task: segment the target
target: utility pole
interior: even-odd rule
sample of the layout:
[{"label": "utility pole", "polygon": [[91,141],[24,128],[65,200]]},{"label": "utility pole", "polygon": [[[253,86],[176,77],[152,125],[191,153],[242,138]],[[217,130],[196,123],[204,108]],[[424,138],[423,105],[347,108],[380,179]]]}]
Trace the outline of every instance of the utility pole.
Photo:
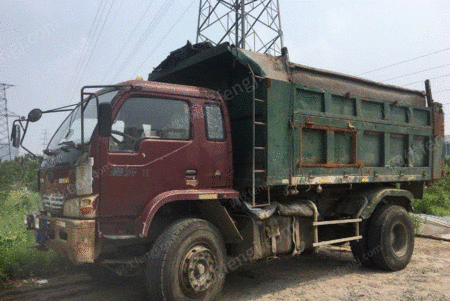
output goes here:
[{"label": "utility pole", "polygon": [[46,129],[44,129],[42,133],[43,134],[42,141],[42,145],[44,148],[45,149],[46,149],[48,141],[48,130]]},{"label": "utility pole", "polygon": [[253,51],[275,55],[280,55],[283,47],[283,35],[281,27],[280,11],[279,0],[200,0],[197,34],[197,43],[207,41],[211,42],[216,45],[226,42],[233,44],[240,48]]},{"label": "utility pole", "polygon": [[8,118],[11,117],[8,112],[8,107],[6,95],[6,90],[9,88],[15,86],[8,84],[4,83],[0,83],[0,89],[3,91],[0,91],[1,95],[0,96],[0,161],[7,159],[12,160],[13,155],[12,154],[10,137],[9,136],[9,123]]}]

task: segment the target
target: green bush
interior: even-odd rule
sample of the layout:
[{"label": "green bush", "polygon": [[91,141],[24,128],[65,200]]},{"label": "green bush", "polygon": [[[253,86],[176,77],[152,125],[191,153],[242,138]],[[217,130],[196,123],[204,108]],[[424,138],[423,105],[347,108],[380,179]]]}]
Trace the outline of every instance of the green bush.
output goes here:
[{"label": "green bush", "polygon": [[60,272],[65,272],[74,268],[67,258],[59,255],[52,251],[44,252],[38,251],[32,247],[36,245],[33,231],[27,231],[24,222],[24,215],[40,210],[40,197],[37,191],[37,171],[40,165],[39,160],[33,160],[29,157],[22,157],[12,161],[0,163],[0,289],[5,288],[11,280],[29,277],[43,277]]},{"label": "green bush", "polygon": [[6,198],[11,190],[19,189],[25,187],[30,190],[37,191],[37,173],[39,169],[41,162],[42,157],[34,158],[28,155],[24,156],[18,157],[11,161],[6,161],[0,162],[0,205],[4,205],[2,203]]},{"label": "green bush", "polygon": [[30,213],[39,209],[40,198],[38,193],[29,191],[26,189],[12,190],[0,208],[0,288],[5,286],[9,279],[20,279],[28,277],[44,277],[59,271],[66,271],[72,268],[73,265],[64,257],[57,254],[52,251],[42,252],[32,248],[36,244],[33,231],[27,231],[24,222],[24,215]]},{"label": "green bush", "polygon": [[[425,187],[424,192],[424,196],[422,200],[415,200],[414,206],[416,213],[421,213],[439,216],[450,216],[450,176],[448,175],[443,179],[435,182],[431,185]],[[447,172],[450,172],[450,161],[448,157],[446,161],[446,166]]]}]

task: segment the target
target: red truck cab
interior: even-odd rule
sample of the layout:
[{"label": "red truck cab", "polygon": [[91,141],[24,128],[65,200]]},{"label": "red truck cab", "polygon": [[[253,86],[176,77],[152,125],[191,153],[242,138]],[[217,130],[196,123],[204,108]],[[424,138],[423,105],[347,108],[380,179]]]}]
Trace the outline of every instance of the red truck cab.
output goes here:
[{"label": "red truck cab", "polygon": [[[143,81],[131,81],[105,88],[96,93],[85,93],[82,108],[78,106],[66,119],[51,140],[40,173],[40,187],[43,199],[43,211],[29,218],[29,227],[37,226],[37,241],[67,256],[76,263],[95,263],[103,253],[111,254],[123,251],[122,247],[131,245],[142,246],[156,238],[158,232],[150,230],[153,224],[160,228],[183,215],[200,209],[191,207],[190,200],[214,200],[237,197],[238,193],[231,188],[233,180],[231,136],[227,110],[220,95],[207,89]],[[103,104],[110,107],[112,120],[111,135],[102,136],[97,124],[97,105],[101,114]],[[127,249],[137,253],[140,247]],[[212,223],[218,222],[211,216]],[[158,223],[151,223],[156,218]]]}]

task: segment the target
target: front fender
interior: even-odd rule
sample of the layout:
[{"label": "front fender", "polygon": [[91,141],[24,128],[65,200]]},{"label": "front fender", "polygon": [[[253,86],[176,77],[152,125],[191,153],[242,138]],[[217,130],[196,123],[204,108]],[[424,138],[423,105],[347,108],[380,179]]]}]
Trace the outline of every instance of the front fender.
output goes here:
[{"label": "front fender", "polygon": [[198,202],[201,211],[204,218],[216,226],[221,232],[223,234],[226,241],[233,242],[242,240],[241,236],[228,213],[222,205],[221,207],[219,200],[224,199],[231,199],[239,197],[239,192],[232,189],[203,189],[201,190],[175,190],[162,193],[149,201],[140,218],[140,235],[143,237],[147,237],[150,227],[154,217],[160,208],[166,204],[179,201],[194,201]]}]

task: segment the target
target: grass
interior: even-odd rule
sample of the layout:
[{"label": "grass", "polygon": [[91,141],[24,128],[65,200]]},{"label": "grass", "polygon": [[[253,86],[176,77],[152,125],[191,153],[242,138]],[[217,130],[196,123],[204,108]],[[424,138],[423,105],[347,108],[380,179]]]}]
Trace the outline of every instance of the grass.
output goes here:
[{"label": "grass", "polygon": [[[414,205],[415,213],[420,213],[438,216],[450,216],[450,176],[448,175],[443,179],[435,182],[431,185],[425,187],[424,191],[424,195],[423,199],[414,201]],[[446,168],[449,173],[450,171],[450,158],[447,157],[446,164]]]},{"label": "grass", "polygon": [[32,277],[45,277],[60,272],[66,272],[74,269],[74,265],[66,258],[52,251],[42,252],[31,247],[36,245],[33,231],[27,231],[24,222],[24,214],[30,213],[39,209],[40,198],[38,193],[30,191],[25,188],[10,191],[0,208],[0,289],[5,289],[12,285],[12,280],[21,279]]},{"label": "grass", "polygon": [[437,184],[437,185],[425,188],[425,193],[423,199],[414,201],[414,208],[416,213],[420,213],[438,216],[450,216],[450,190],[446,190],[441,187],[442,184]]}]

